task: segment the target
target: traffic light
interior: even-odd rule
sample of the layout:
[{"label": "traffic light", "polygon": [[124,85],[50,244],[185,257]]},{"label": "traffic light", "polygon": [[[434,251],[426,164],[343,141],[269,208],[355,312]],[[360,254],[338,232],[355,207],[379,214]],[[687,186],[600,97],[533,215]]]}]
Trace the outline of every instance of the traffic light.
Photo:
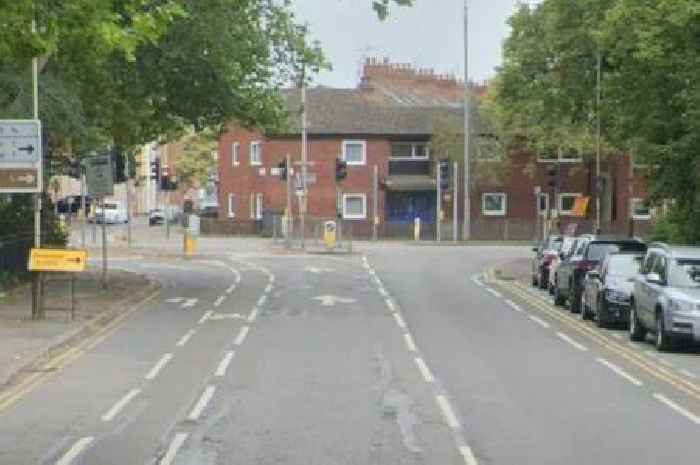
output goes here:
[{"label": "traffic light", "polygon": [[278,168],[279,172],[280,180],[284,181],[286,180],[288,175],[287,170],[287,163],[286,159],[280,162],[279,161]]},{"label": "traffic light", "polygon": [[160,174],[160,189],[164,191],[169,190],[170,180],[170,176],[169,167],[167,166],[163,166],[161,171]]},{"label": "traffic light", "polygon": [[449,160],[439,160],[439,168],[440,190],[443,191],[448,191],[450,184],[450,173],[449,164],[450,166]]},{"label": "traffic light", "polygon": [[336,159],[336,163],[335,174],[336,181],[339,181],[347,177],[347,164],[344,160]]},{"label": "traffic light", "polygon": [[151,168],[150,176],[152,180],[156,180],[156,182],[160,182],[160,159],[156,159],[150,163],[150,170]]}]

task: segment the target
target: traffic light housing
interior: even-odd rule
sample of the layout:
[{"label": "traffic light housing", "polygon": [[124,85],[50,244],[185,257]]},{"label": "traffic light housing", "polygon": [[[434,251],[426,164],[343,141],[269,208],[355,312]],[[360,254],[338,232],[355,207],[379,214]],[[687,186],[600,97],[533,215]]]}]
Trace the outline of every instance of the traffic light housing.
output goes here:
[{"label": "traffic light housing", "polygon": [[347,176],[347,162],[344,161],[340,159],[336,159],[335,174],[336,181],[344,180]]},{"label": "traffic light housing", "polygon": [[450,186],[450,173],[449,164],[450,166],[449,160],[439,160],[439,169],[440,191],[448,191]]},{"label": "traffic light housing", "polygon": [[287,163],[286,159],[280,162],[279,161],[278,167],[280,180],[284,181],[287,180],[288,173],[287,172]]},{"label": "traffic light housing", "polygon": [[150,163],[150,176],[152,180],[156,180],[156,182],[160,182],[160,159],[156,159]]},{"label": "traffic light housing", "polygon": [[170,174],[169,167],[167,166],[163,166],[160,172],[160,190],[164,191],[169,190],[170,180]]}]

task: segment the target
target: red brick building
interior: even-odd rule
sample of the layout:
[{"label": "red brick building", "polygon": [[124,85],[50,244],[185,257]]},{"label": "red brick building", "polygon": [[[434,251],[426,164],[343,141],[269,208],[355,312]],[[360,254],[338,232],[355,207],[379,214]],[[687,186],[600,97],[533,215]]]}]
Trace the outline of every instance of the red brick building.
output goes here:
[{"label": "red brick building", "polygon": [[[335,219],[337,213],[355,236],[369,236],[373,219],[378,216],[380,237],[410,236],[414,218],[421,217],[425,239],[434,239],[436,208],[435,156],[429,154],[428,143],[440,118],[450,118],[463,128],[463,83],[449,76],[435,74],[429,70],[417,70],[408,65],[367,60],[359,87],[352,89],[312,88],[307,90],[308,158],[314,165],[309,168],[308,193],[308,216],[316,220]],[[591,231],[596,206],[591,199],[586,219],[569,216],[576,197],[593,195],[595,182],[593,161],[564,156],[560,161],[523,152],[514,152],[503,156],[475,161],[472,166],[471,208],[472,238],[477,239],[532,239],[541,228],[542,218],[555,208],[559,211],[563,223],[577,221],[580,231]],[[280,134],[264,134],[232,124],[219,140],[219,220],[228,232],[252,233],[259,229],[265,211],[282,214],[286,205],[286,183],[280,180],[277,166],[289,154],[295,163],[301,159],[301,139],[298,124],[300,107],[298,90],[283,90],[290,116],[290,130]],[[604,163],[605,180],[601,204],[601,215],[605,231],[623,233],[629,229],[631,198],[643,198],[643,186],[638,182],[629,190],[631,172],[628,157],[617,156]],[[446,196],[442,208],[445,215],[443,230],[445,239],[451,238],[452,199]],[[648,230],[646,212],[637,200],[636,233]],[[348,162],[347,177],[338,183],[335,179],[335,161],[338,157]],[[376,165],[380,182],[377,198],[377,210],[373,211],[373,170]],[[554,188],[547,184],[558,178],[560,196],[555,207]],[[458,193],[459,224],[463,213],[462,193]],[[561,167],[558,176],[549,175],[550,167]],[[471,91],[479,95],[485,87],[473,86]],[[454,181],[461,187],[463,183],[460,172]],[[298,202],[294,197],[293,213],[298,214]],[[536,185],[542,190],[539,199],[535,197]],[[542,215],[537,215],[539,200]],[[497,170],[498,176],[486,175]]]}]

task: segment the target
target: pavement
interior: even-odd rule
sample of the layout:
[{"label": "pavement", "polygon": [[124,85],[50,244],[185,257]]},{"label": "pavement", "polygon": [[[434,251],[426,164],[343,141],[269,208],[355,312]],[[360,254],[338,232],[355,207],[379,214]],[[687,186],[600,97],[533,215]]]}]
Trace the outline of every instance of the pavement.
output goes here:
[{"label": "pavement", "polygon": [[191,465],[510,464],[624,464],[695,463],[700,455],[696,440],[700,431],[700,355],[694,350],[657,354],[647,343],[628,343],[624,332],[599,329],[551,305],[546,297],[521,280],[531,250],[523,246],[419,247],[401,243],[357,243],[350,255],[283,254],[251,239],[216,238],[191,259],[174,258],[154,240],[150,249],[161,249],[165,256],[136,254],[113,258],[112,268],[142,274],[159,283],[159,293],[117,323],[81,342],[72,353],[51,361],[27,383],[0,391],[0,464],[108,465],[113,464]]}]

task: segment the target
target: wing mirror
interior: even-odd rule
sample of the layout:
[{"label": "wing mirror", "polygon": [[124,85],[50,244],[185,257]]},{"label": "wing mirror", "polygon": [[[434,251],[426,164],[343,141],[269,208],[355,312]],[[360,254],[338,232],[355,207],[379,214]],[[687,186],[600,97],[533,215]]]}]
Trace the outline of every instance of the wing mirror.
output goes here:
[{"label": "wing mirror", "polygon": [[660,285],[664,283],[658,273],[648,273],[645,277],[646,281],[651,284],[656,284]]},{"label": "wing mirror", "polygon": [[534,252],[538,252],[538,247],[534,246],[536,247],[532,247],[532,251]]}]

